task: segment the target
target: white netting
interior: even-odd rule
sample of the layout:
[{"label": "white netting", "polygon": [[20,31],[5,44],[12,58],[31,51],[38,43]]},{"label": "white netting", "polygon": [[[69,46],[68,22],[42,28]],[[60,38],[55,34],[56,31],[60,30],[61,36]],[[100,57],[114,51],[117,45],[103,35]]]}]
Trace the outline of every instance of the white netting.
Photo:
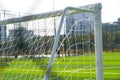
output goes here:
[{"label": "white netting", "polygon": [[[1,79],[4,80],[20,80],[21,78],[24,80],[28,80],[39,79],[44,77],[45,72],[44,68],[46,69],[47,64],[45,64],[45,63],[50,60],[46,58],[50,57],[51,52],[53,44],[55,31],[54,27],[54,23],[53,16],[52,18],[42,19],[35,20],[23,22],[11,24],[6,25],[0,27],[6,28],[6,30],[1,30],[1,35],[4,38],[0,37],[1,41],[0,47],[1,46],[0,50],[1,54],[0,59],[2,61],[1,68],[3,68],[3,69],[0,70],[4,70],[4,66],[8,68],[5,68],[6,71],[5,72],[3,71],[0,72],[2,74]],[[55,23],[59,23],[58,22],[59,17],[55,17]],[[45,59],[46,57],[45,61],[46,60],[44,64],[44,57]],[[42,76],[40,75],[41,73],[42,75]],[[33,74],[34,73],[36,74]],[[37,74],[38,73],[40,74]]]},{"label": "white netting", "polygon": [[71,15],[66,17],[64,28],[64,34],[60,36],[59,46],[57,50],[57,54],[54,62],[52,66],[51,75],[50,79],[55,80],[78,80],[91,79],[95,79],[95,60],[93,54],[94,56],[94,34],[93,29],[94,27],[93,18],[92,14],[84,13],[82,14],[77,14]]},{"label": "white netting", "polygon": [[[52,13],[41,14],[41,16],[35,15],[30,16],[11,19],[1,21],[0,23],[1,27],[1,35],[0,40],[1,38],[0,47],[0,64],[1,62],[0,69],[0,79],[3,80],[40,80],[44,79],[45,75],[49,75],[49,80],[91,80],[96,79],[95,75],[96,73],[95,66],[96,68],[95,63],[94,34],[94,17],[93,13],[85,12],[88,10],[84,10],[80,11],[77,9],[73,10],[69,10],[67,14],[66,12],[65,19],[63,20],[63,24],[61,27],[62,29],[60,35],[57,48],[54,57],[55,58],[52,64],[52,66],[50,74],[46,73],[47,69],[49,69],[49,60],[50,60],[54,42],[55,35],[57,35],[57,32],[59,28],[57,27],[61,19],[60,20],[62,13],[61,11],[57,11],[52,14]],[[78,13],[78,12],[82,12],[83,13]]]}]

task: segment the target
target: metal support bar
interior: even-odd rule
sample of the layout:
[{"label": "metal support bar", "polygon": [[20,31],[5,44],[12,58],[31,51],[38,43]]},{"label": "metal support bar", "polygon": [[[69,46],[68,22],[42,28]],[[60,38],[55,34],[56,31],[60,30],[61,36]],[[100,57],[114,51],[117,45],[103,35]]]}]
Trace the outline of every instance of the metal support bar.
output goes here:
[{"label": "metal support bar", "polygon": [[52,53],[49,64],[47,69],[46,74],[44,78],[44,80],[48,80],[49,74],[51,69],[52,63],[53,63],[56,52],[57,46],[58,48],[58,43],[60,35],[61,29],[62,29],[62,25],[64,20],[65,14],[67,10],[67,7],[63,12],[61,18],[58,30],[54,40],[55,40],[52,51]]}]

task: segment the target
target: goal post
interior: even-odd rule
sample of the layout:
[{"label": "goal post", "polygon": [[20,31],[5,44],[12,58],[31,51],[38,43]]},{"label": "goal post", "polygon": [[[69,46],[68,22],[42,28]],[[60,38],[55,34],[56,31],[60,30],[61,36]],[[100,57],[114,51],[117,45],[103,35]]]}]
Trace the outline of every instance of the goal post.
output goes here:
[{"label": "goal post", "polygon": [[[49,74],[50,74],[50,70],[52,66],[52,62],[53,63],[56,52],[58,46],[59,36],[60,38],[60,34],[62,27],[62,23],[63,25],[64,18],[67,12],[67,10],[75,10],[81,13],[82,12],[89,12],[94,13],[95,18],[94,21],[95,25],[94,23],[95,27],[94,25],[94,29],[95,39],[94,37],[95,41],[95,46],[96,60],[96,80],[104,80],[103,77],[103,67],[102,52],[102,30],[101,15],[101,8],[102,8],[101,4],[95,4],[95,6],[92,5],[87,6],[87,9],[85,6],[85,9],[78,8],[68,7],[63,10],[61,18],[59,25],[59,27],[56,35],[54,40],[55,40],[53,47],[53,48],[49,64],[47,70],[46,74],[44,78],[44,80],[48,80]],[[94,8],[94,10],[90,9],[91,8]],[[90,6],[90,8],[89,7]]]},{"label": "goal post", "polygon": [[[21,78],[28,80],[38,79],[51,80],[75,80],[84,79],[82,80],[89,79],[104,80],[103,71],[103,61],[102,56],[103,52],[102,47],[102,30],[101,15],[101,11],[102,7],[101,3],[96,3],[98,4],[92,4],[75,8],[77,7],[68,7],[63,10],[54,11],[46,13],[27,15],[19,17],[14,17],[2,20],[0,20],[0,26],[6,26],[6,31],[4,31],[6,35],[6,40],[2,41],[1,42],[2,38],[0,35],[0,41],[1,41],[0,46],[0,52],[6,55],[1,57],[0,56],[1,60],[6,57],[9,61],[5,63],[11,63],[11,64],[9,68],[4,72],[3,73],[2,80],[13,79],[23,79]],[[21,63],[25,63],[26,64],[22,65],[21,64]],[[53,24],[58,24],[58,26],[57,26]],[[1,35],[4,36],[1,31]],[[17,72],[17,70],[22,72]],[[12,62],[11,61],[13,60],[16,60]],[[14,58],[15,55],[15,59],[10,58]],[[27,69],[31,69],[30,71]],[[13,72],[12,74],[12,70],[14,70]],[[11,68],[13,67],[14,69]]]},{"label": "goal post", "polygon": [[94,37],[95,41],[95,46],[96,60],[96,80],[104,80],[103,73],[103,62],[102,55],[103,51],[102,47],[103,49],[102,44],[102,29],[101,16],[101,10],[98,9],[100,8],[99,6],[96,10],[95,18],[94,22],[95,21],[94,31],[95,39]]}]

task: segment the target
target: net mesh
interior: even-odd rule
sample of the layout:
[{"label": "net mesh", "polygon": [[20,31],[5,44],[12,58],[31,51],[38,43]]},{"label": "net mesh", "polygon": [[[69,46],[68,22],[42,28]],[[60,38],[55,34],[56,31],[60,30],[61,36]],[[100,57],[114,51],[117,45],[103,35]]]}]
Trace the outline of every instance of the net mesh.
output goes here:
[{"label": "net mesh", "polygon": [[[57,24],[59,24],[59,21],[61,16],[56,17],[52,15],[51,14],[52,17],[48,18],[44,17],[49,15],[48,14],[43,15],[38,17],[43,17],[40,19],[30,20],[2,25],[0,27],[1,27],[0,38],[1,39],[0,46],[0,79],[3,80],[43,80],[46,73],[51,55],[52,50],[53,48],[54,38],[58,29]],[[49,75],[49,80],[92,80],[96,79],[95,76],[95,71],[96,73],[95,66],[94,37],[94,16],[92,13],[84,12],[80,14],[76,14],[66,15],[64,21],[60,35],[60,36],[56,53],[54,61],[52,65],[51,71]]]},{"label": "net mesh", "polygon": [[87,15],[88,17],[88,13],[85,13],[81,14],[76,14],[68,16],[67,16],[65,21],[66,23],[66,25],[64,25],[64,34],[62,35],[60,35],[59,46],[57,50],[56,56],[54,62],[52,66],[51,74],[50,75],[50,79],[55,80],[80,80],[91,79],[91,80],[95,79],[95,65],[94,48],[94,39],[93,28],[94,26],[93,22],[93,18],[92,14],[89,14],[89,17],[86,18]]}]

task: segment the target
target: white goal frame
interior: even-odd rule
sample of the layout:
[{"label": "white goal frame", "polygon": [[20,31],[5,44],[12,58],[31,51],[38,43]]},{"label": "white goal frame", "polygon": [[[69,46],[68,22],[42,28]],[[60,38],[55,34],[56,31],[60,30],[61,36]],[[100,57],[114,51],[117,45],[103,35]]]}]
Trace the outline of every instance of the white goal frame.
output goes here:
[{"label": "white goal frame", "polygon": [[102,50],[103,52],[102,47],[102,29],[101,16],[101,12],[102,6],[99,2],[98,4],[94,4],[83,7],[78,8],[68,7],[63,10],[61,18],[59,25],[59,27],[55,37],[55,41],[53,46],[52,53],[48,67],[46,74],[44,78],[44,80],[48,80],[49,75],[52,64],[53,63],[56,52],[58,46],[58,42],[59,40],[60,34],[62,27],[63,22],[64,20],[64,16],[65,16],[67,11],[70,10],[74,10],[82,12],[89,12],[94,13],[94,19],[95,17],[94,21],[95,25],[94,23],[94,31],[95,39],[94,37],[95,42],[95,46],[96,60],[96,80],[104,80],[103,75],[103,67],[102,54]]},{"label": "white goal frame", "polygon": [[60,23],[59,22],[58,30],[55,36],[54,41],[54,42],[51,55],[50,61],[47,69],[46,74],[44,78],[44,80],[48,80],[48,79],[52,65],[52,64],[54,60],[57,48],[60,35],[60,34],[62,27],[65,16],[66,15],[72,14],[85,12],[89,12],[94,14],[94,34],[95,46],[96,62],[96,80],[104,80],[103,73],[103,66],[102,51],[103,53],[102,46],[102,28],[101,17],[101,13],[102,5],[100,3],[94,4],[89,5],[76,8],[72,7],[68,7],[63,10],[62,10],[51,12],[39,14],[37,14],[25,16],[14,18],[7,19],[3,20],[0,21],[0,26],[5,26],[3,25],[14,23],[28,21],[38,19],[53,17],[62,15],[61,16]]}]

